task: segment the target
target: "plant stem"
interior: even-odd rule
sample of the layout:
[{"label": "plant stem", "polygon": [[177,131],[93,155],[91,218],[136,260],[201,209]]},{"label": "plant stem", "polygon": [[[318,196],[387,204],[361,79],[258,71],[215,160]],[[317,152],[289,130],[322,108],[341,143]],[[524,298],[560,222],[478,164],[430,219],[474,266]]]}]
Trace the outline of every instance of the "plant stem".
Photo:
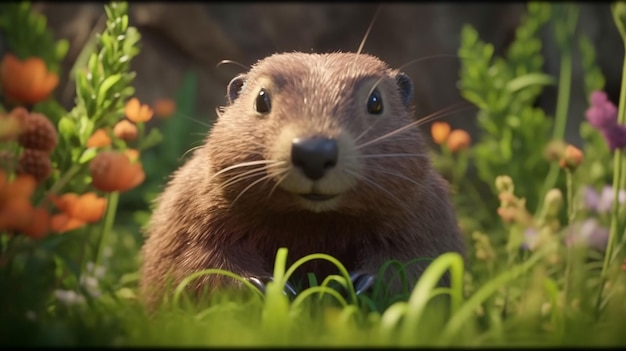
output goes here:
[{"label": "plant stem", "polygon": [[[570,227],[573,223],[575,218],[575,211],[573,191],[573,175],[571,170],[566,168],[566,180],[567,202],[568,224]],[[573,256],[572,249],[573,251],[573,246],[566,248],[566,264],[564,286],[564,303],[567,304],[567,297],[568,297],[571,284],[570,284],[572,272]]]},{"label": "plant stem", "polygon": [[[572,75],[572,48],[569,44],[561,48],[561,54],[559,78],[558,89],[557,102],[555,114],[555,121],[552,138],[554,140],[563,140],[565,134],[571,89]],[[543,197],[548,191],[554,187],[558,179],[560,173],[558,163],[552,162],[541,193]],[[573,34],[578,17],[578,9],[575,5],[571,5],[568,18],[562,23],[555,24],[566,26],[569,34]],[[537,208],[537,213],[541,213],[542,202]]]},{"label": "plant stem", "polygon": [[566,181],[567,201],[568,207],[567,211],[568,215],[568,224],[571,225],[575,218],[575,207],[574,196],[573,175],[571,169],[566,169]]},{"label": "plant stem", "polygon": [[[613,186],[613,200],[611,212],[611,218],[609,236],[605,254],[601,276],[601,284],[596,307],[599,308],[604,287],[607,277],[610,265],[614,258],[613,251],[618,239],[619,217],[620,204],[619,203],[619,192],[624,186],[622,178],[623,158],[623,150],[617,149],[614,153]],[[626,57],[625,55],[622,70],[622,77],[618,110],[618,124],[622,125],[626,124]],[[622,35],[626,48],[626,37],[620,32]],[[626,237],[622,236],[622,241],[626,240]]]},{"label": "plant stem", "polygon": [[[73,176],[81,170],[81,164],[76,163],[72,165],[72,167],[56,182],[54,183],[48,191],[48,195],[54,195],[58,192],[71,180]],[[42,201],[46,201],[45,197]]]},{"label": "plant stem", "polygon": [[116,213],[119,196],[119,192],[116,191],[109,193],[108,198],[107,211],[105,216],[105,220],[103,228],[97,247],[96,256],[94,260],[94,266],[98,266],[99,262],[102,257],[103,250],[105,238],[112,230],[113,225]]}]

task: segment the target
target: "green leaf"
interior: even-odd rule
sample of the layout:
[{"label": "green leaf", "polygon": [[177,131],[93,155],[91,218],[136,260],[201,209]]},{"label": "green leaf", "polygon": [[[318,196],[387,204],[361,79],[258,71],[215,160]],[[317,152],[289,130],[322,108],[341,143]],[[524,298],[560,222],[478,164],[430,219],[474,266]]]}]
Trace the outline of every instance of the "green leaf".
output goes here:
[{"label": "green leaf", "polygon": [[78,161],[80,164],[84,164],[92,160],[98,153],[98,149],[96,148],[88,148],[83,152]]},{"label": "green leaf", "polygon": [[506,90],[511,93],[515,93],[527,87],[537,85],[556,85],[556,80],[551,76],[547,74],[543,73],[531,73],[518,77],[508,82],[506,86]]},{"label": "green leaf", "polygon": [[148,134],[142,141],[138,149],[141,151],[148,149],[158,144],[163,140],[163,136],[161,132],[157,129],[156,128],[152,128]]},{"label": "green leaf", "polygon": [[60,134],[68,137],[76,133],[76,124],[72,118],[68,116],[64,116],[59,120],[58,129]]},{"label": "green leaf", "polygon": [[115,74],[106,78],[102,83],[99,88],[97,100],[97,105],[100,106],[102,105],[102,102],[107,96],[108,98],[107,94],[111,88],[121,80],[122,76],[122,74]]},{"label": "green leaf", "polygon": [[55,46],[55,58],[60,61],[61,60],[65,57],[69,49],[69,41],[66,39],[62,39],[58,41],[57,42]]},{"label": "green leaf", "polygon": [[94,77],[97,77],[98,75],[99,70],[98,65],[99,65],[98,56],[96,53],[94,53],[90,55],[88,62],[88,68],[89,72],[91,72]]},{"label": "green leaf", "polygon": [[462,90],[461,95],[467,100],[471,102],[477,106],[481,109],[487,110],[488,109],[488,105],[487,104],[479,94],[471,90]]}]

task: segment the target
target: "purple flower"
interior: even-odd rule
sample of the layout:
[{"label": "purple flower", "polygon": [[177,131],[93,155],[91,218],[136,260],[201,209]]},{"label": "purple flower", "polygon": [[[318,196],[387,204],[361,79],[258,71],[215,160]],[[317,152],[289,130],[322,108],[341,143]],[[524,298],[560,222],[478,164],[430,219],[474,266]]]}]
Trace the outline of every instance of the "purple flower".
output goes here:
[{"label": "purple flower", "polygon": [[586,112],[586,117],[591,125],[600,130],[610,129],[616,125],[617,125],[617,108],[608,98],[607,94],[602,91],[594,91],[591,95],[591,105]]},{"label": "purple flower", "polygon": [[525,229],[523,242],[521,246],[522,249],[527,250],[532,250],[535,248],[536,242],[539,238],[537,229],[532,227],[529,227]]},{"label": "purple flower", "polygon": [[609,233],[609,229],[600,225],[596,219],[590,218],[582,222],[578,222],[569,226],[565,241],[567,246],[578,245],[584,245],[599,250],[605,250],[608,242]]},{"label": "purple flower", "polygon": [[609,149],[612,151],[626,147],[626,127],[621,125],[615,124],[614,126],[603,129],[601,131],[607,142]]},{"label": "purple flower", "polygon": [[[586,186],[584,192],[584,203],[586,208],[593,211],[597,213],[605,213],[609,212],[612,206],[613,202],[614,195],[613,186],[605,185],[600,193],[596,192],[594,188],[590,186]],[[618,203],[622,204],[626,202],[626,190],[622,189],[618,193]]]}]

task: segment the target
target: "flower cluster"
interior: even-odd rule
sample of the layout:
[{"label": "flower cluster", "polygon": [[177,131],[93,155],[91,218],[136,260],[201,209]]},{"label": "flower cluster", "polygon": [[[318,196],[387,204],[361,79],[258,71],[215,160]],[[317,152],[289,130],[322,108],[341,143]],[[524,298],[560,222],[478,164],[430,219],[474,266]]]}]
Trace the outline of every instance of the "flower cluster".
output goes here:
[{"label": "flower cluster", "polygon": [[60,212],[52,217],[52,226],[55,231],[61,233],[73,230],[81,227],[89,223],[97,223],[103,216],[107,206],[107,200],[98,196],[93,192],[89,192],[81,195],[74,193],[67,193],[60,196],[51,196],[51,200]]},{"label": "flower cluster", "polygon": [[[609,185],[605,185],[600,192],[596,191],[592,186],[585,186],[583,189],[583,193],[584,205],[586,209],[599,214],[604,214],[609,212],[612,208],[614,197],[614,191],[613,187]],[[620,205],[626,203],[626,190],[620,189],[618,192],[618,202]]]},{"label": "flower cluster", "polygon": [[594,91],[590,96],[591,105],[586,112],[586,118],[590,124],[601,132],[606,140],[610,150],[612,151],[626,147],[626,126],[620,125],[618,124],[617,115],[617,108],[608,98],[607,94],[602,91]]},{"label": "flower cluster", "polygon": [[[127,148],[121,152],[110,150],[101,151],[90,163],[89,169],[92,177],[92,185],[97,189],[105,192],[122,191],[127,191],[141,184],[145,177],[142,165],[139,161],[139,150]],[[141,104],[137,98],[131,98],[125,106],[125,117],[117,122],[113,128],[112,133],[103,128],[96,130],[88,140],[86,146],[96,148],[106,148],[112,145],[113,137],[128,143],[134,141],[138,135],[138,129],[137,124],[151,121],[155,111],[147,105]],[[170,110],[164,112],[174,113]]]},{"label": "flower cluster", "polygon": [[500,206],[497,210],[498,215],[502,218],[502,220],[508,223],[518,223],[526,225],[530,225],[532,220],[532,216],[526,208],[526,202],[524,198],[518,198],[514,193],[514,184],[512,179],[508,176],[498,176],[495,182],[498,193],[498,197],[500,201]]},{"label": "flower cluster", "polygon": [[[137,123],[144,123],[152,119],[154,112],[148,105],[142,105],[137,98],[132,98],[127,103],[125,107],[125,113],[126,117],[117,122],[113,128],[113,136],[126,142],[131,142],[137,139],[138,133]],[[88,140],[86,145],[87,147],[102,148],[109,146],[112,144],[111,132],[104,128],[100,128],[95,131]]]},{"label": "flower cluster", "polygon": [[22,107],[17,107],[11,111],[8,115],[0,118],[9,129],[4,131],[2,141],[7,142],[16,140],[22,148],[16,168],[17,174],[27,174],[32,176],[39,183],[43,181],[49,177],[52,171],[52,165],[50,159],[50,155],[56,146],[58,138],[57,132],[54,126],[46,116],[38,113],[30,113]]},{"label": "flower cluster", "polygon": [[445,122],[436,122],[431,125],[431,134],[432,138],[435,143],[440,145],[445,143],[448,148],[453,152],[457,152],[467,148],[471,143],[471,138],[468,132],[464,130],[460,129],[452,130],[450,125]]},{"label": "flower cluster", "polygon": [[0,170],[0,230],[15,233],[21,233],[35,239],[40,239],[52,232],[61,233],[79,228],[88,223],[96,223],[102,218],[107,204],[106,199],[98,197],[95,193],[88,193],[81,195],[71,193],[60,196],[51,196],[51,200],[62,213],[52,214],[45,205],[35,206],[32,202],[32,197],[37,187],[36,179],[30,175],[19,174],[11,181],[4,170]]}]

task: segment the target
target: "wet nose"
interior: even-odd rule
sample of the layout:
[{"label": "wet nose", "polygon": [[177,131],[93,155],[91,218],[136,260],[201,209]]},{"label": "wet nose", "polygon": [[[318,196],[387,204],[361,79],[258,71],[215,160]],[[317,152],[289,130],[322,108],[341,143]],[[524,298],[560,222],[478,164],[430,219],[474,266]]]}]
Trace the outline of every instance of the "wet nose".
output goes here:
[{"label": "wet nose", "polygon": [[336,140],[316,137],[310,138],[297,138],[293,139],[292,144],[291,156],[293,165],[301,169],[308,179],[314,180],[318,180],[324,176],[326,170],[333,168],[336,165],[338,157],[338,146]]}]

